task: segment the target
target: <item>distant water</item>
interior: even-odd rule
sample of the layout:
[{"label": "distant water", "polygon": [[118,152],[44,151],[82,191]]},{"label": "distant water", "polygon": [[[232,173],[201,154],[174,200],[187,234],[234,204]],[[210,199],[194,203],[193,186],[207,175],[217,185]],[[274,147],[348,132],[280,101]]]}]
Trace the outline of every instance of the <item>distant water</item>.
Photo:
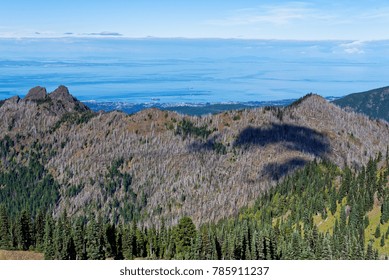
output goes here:
[{"label": "distant water", "polygon": [[389,41],[362,42],[340,41],[275,41],[259,40],[181,39],[102,39],[63,38],[59,39],[0,39],[0,100],[15,95],[24,96],[31,87],[41,85],[51,91],[61,84],[68,86],[72,94],[80,100],[96,102],[155,103],[176,105],[185,104],[266,101],[298,98],[310,92],[314,92],[324,96],[341,96],[351,93],[389,85]]}]

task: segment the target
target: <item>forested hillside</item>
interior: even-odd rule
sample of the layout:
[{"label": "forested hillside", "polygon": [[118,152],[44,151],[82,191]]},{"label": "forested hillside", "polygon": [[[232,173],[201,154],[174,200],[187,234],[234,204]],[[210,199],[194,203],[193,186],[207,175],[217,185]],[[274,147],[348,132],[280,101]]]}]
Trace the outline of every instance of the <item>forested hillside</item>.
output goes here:
[{"label": "forested hillside", "polygon": [[65,210],[72,216],[82,216],[92,212],[114,222],[130,222],[134,220],[143,225],[159,225],[163,218],[167,226],[177,224],[180,217],[190,216],[196,225],[237,214],[239,209],[252,203],[260,193],[272,187],[286,175],[316,159],[326,159],[341,167],[348,165],[353,168],[359,168],[386,148],[389,137],[388,122],[373,121],[364,116],[344,111],[316,95],[309,95],[285,108],[267,107],[249,110],[233,111],[201,117],[190,117],[166,111],[151,109],[132,115],[116,112],[93,112],[70,95],[64,86],[49,94],[42,88],[33,88],[24,100],[16,97],[7,100],[0,106],[1,130],[0,149],[0,199],[14,215],[26,208],[34,215],[42,208],[49,209],[54,217],[59,217]]},{"label": "forested hillside", "polygon": [[175,227],[167,227],[163,221],[160,227],[139,227],[135,222],[115,224],[91,213],[85,217],[70,218],[65,211],[58,219],[54,219],[49,212],[44,216],[41,211],[33,217],[28,211],[23,211],[10,220],[4,205],[0,207],[0,247],[7,249],[24,249],[33,248],[44,253],[46,259],[205,259],[381,259],[389,256],[389,217],[388,152],[383,159],[381,152],[375,160],[371,159],[366,166],[357,171],[346,167],[342,170],[334,164],[324,161],[311,163],[259,197],[252,206],[242,209],[237,217],[222,220],[217,223],[206,223],[196,229],[190,217],[183,217]]},{"label": "forested hillside", "polygon": [[334,103],[342,107],[348,108],[360,113],[363,113],[373,118],[379,118],[384,120],[389,121],[389,87],[380,88],[363,92],[351,94],[339,99],[335,100]]},{"label": "forested hillside", "polygon": [[[384,165],[389,139],[389,123],[370,119],[363,115],[345,111],[316,95],[310,94],[286,107],[270,107],[233,111],[199,117],[191,117],[157,109],[145,110],[133,115],[117,112],[93,112],[72,96],[64,86],[49,94],[41,87],[33,88],[24,99],[14,97],[0,103],[0,198],[4,220],[1,224],[3,248],[34,249],[45,252],[47,258],[120,258],[124,257],[177,258],[211,258],[292,258],[288,253],[290,241],[297,242],[302,250],[297,258],[315,258],[322,257],[308,240],[308,233],[312,233],[321,245],[340,240],[337,235],[347,235],[348,246],[357,246],[361,257],[367,257],[367,248],[378,250],[379,257],[386,254],[386,246],[377,246],[377,237],[366,239],[373,227],[378,227],[377,219],[383,219],[377,235],[386,243],[381,234],[387,230],[385,214],[387,161]],[[355,223],[367,217],[372,221],[363,229]],[[192,232],[183,241],[179,236],[183,222],[183,232]],[[337,244],[331,244],[332,258],[345,257],[335,254]],[[370,176],[368,181],[359,176]],[[378,181],[372,180],[373,172]]]}]

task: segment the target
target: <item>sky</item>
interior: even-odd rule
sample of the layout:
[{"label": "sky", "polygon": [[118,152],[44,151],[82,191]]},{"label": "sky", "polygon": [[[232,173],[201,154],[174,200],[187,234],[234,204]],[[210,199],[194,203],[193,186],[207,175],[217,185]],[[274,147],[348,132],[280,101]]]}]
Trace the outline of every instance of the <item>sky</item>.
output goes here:
[{"label": "sky", "polygon": [[305,1],[227,0],[112,0],[33,0],[0,0],[0,37],[7,38],[38,37],[127,37],[132,38],[151,37],[224,38],[299,40],[389,40],[387,29],[389,25],[389,1],[385,0]]}]

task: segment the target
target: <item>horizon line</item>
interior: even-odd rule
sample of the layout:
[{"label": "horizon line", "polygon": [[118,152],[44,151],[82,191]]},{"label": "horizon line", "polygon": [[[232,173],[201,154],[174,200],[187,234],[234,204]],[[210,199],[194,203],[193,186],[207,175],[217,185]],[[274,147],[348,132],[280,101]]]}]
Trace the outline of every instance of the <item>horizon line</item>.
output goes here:
[{"label": "horizon line", "polygon": [[140,37],[122,36],[97,35],[81,36],[65,36],[49,36],[45,37],[29,36],[0,36],[0,40],[5,39],[12,40],[35,39],[39,40],[40,39],[44,40],[53,39],[104,39],[127,40],[145,40],[149,39],[172,40],[230,40],[253,41],[283,41],[316,42],[333,41],[331,42],[340,41],[347,41],[370,42],[385,41],[389,41],[389,38],[375,39],[364,39],[346,38],[342,39],[336,38],[310,39],[297,38],[293,39],[271,38],[257,38],[235,37],[197,37],[167,36],[144,36]]}]

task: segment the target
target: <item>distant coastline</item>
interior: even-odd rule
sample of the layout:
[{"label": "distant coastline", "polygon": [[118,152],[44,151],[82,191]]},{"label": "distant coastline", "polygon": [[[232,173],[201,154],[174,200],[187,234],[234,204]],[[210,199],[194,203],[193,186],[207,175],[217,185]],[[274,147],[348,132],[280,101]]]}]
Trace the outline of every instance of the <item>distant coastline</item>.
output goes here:
[{"label": "distant coastline", "polygon": [[[286,106],[294,102],[297,99],[282,99],[284,100],[268,101],[235,102],[213,103],[161,103],[157,102],[139,103],[120,102],[110,101],[103,102],[99,101],[81,101],[94,111],[112,111],[116,110],[131,114],[136,113],[142,110],[150,108],[157,108],[163,110],[174,111],[181,114],[196,116],[211,114],[215,114],[226,111],[237,110],[270,106]],[[339,97],[328,96],[330,97],[325,97],[326,100],[331,101],[338,99]]]}]

